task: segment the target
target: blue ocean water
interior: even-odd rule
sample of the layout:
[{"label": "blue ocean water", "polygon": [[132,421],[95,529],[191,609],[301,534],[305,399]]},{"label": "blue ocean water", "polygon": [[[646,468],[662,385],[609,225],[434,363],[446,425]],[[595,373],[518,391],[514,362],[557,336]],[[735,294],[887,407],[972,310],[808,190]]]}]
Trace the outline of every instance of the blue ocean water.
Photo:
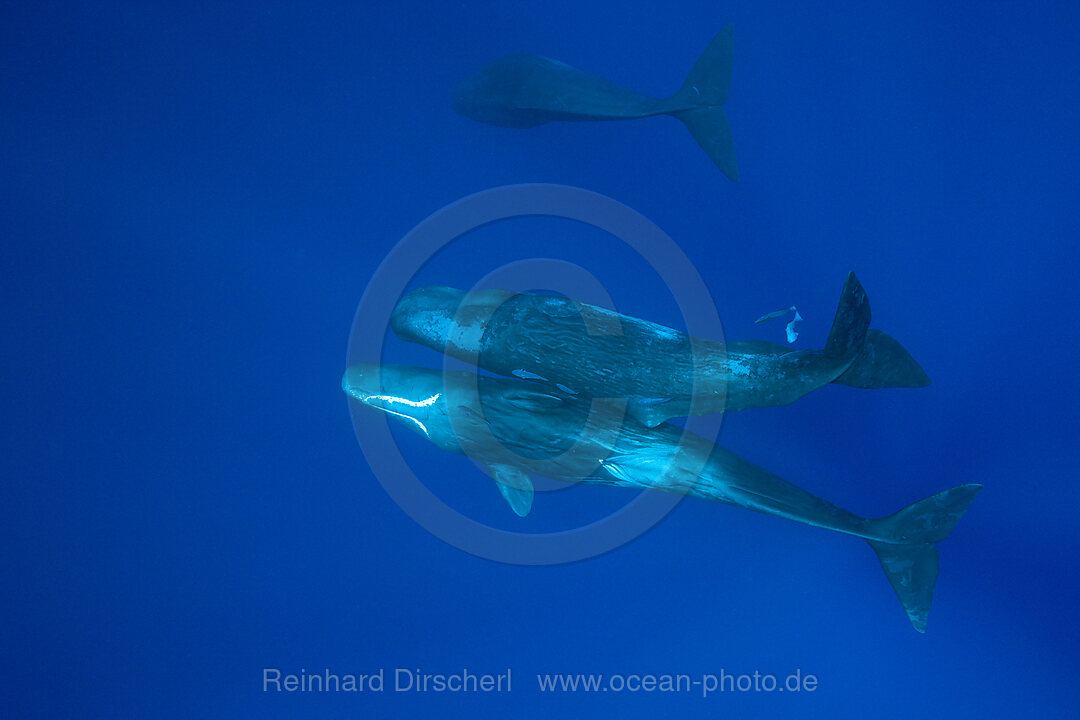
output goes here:
[{"label": "blue ocean water", "polygon": [[[542,3],[25,3],[0,9],[0,245],[5,411],[2,544],[5,563],[0,708],[3,717],[554,717],[616,713],[621,717],[1071,716],[1078,702],[1077,449],[1075,427],[1077,130],[1077,7],[1066,3],[644,3]],[[573,564],[531,568],[476,558],[432,536],[391,500],[361,453],[339,383],[355,307],[383,259],[410,229],[454,200],[514,183],[559,183],[601,193],[641,213],[676,241],[709,287],[728,338],[783,341],[783,323],[753,325],[763,312],[798,305],[801,349],[823,343],[845,273],[856,270],[872,301],[875,325],[900,339],[934,381],[922,390],[822,388],[789,407],[749,410],[725,418],[720,443],[785,478],[862,515],[881,516],[952,485],[977,481],[987,486],[941,550],[941,568],[927,634],[913,632],[871,552],[861,541],[722,505],[687,499],[653,529],[615,551]],[[674,119],[550,124],[526,130],[494,129],[452,113],[454,83],[494,58],[519,51],[548,55],[656,97],[672,94],[715,31],[735,25],[735,74],[727,106],[742,178],[728,182]],[[682,328],[672,291],[630,248],[594,229],[556,218],[518,218],[474,231],[430,259],[410,284],[470,285],[501,265],[528,258],[561,258],[593,273],[623,313]],[[453,508],[493,527],[530,533],[594,522],[629,501],[627,490],[586,487],[539,495],[531,516],[519,521],[469,459],[442,453],[412,434],[396,433],[403,456],[432,492]],[[609,683],[613,676],[757,674],[815,676],[812,691],[635,691]],[[509,692],[395,691],[398,668],[412,674],[513,674]],[[264,682],[268,668],[286,674],[385,674],[385,688],[355,692],[279,691]],[[537,674],[603,674],[606,691],[542,692]],[[385,361],[437,366],[437,354],[389,337]]]}]

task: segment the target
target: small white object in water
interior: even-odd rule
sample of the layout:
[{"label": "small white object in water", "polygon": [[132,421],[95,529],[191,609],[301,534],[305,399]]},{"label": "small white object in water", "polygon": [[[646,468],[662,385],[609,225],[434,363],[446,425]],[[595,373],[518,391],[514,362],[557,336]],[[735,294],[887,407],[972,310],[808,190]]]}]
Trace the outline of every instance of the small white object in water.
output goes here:
[{"label": "small white object in water", "polygon": [[795,330],[795,323],[803,319],[799,314],[795,305],[768,313],[762,316],[755,321],[755,325],[767,321],[781,317],[790,312],[794,312],[794,317],[786,326],[786,334],[788,343],[794,343],[797,338],[799,333]]},{"label": "small white object in water", "polygon": [[[786,326],[786,334],[788,343],[794,343],[797,338],[799,333],[794,329],[795,323],[803,319],[796,310],[794,317]],[[795,309],[793,305],[793,310]]]}]

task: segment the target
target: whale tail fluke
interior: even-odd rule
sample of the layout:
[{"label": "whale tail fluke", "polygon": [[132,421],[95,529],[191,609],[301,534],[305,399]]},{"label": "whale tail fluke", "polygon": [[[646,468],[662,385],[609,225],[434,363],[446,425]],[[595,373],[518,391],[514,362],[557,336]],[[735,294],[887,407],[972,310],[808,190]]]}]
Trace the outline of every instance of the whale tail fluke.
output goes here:
[{"label": "whale tail fluke", "polygon": [[853,364],[865,343],[871,319],[871,311],[868,298],[856,275],[852,272],[848,275],[840,297],[832,326],[824,350],[825,355],[846,361],[848,365]]},{"label": "whale tail fluke", "polygon": [[680,112],[675,114],[686,126],[694,138],[718,168],[733,181],[738,181],[738,170],[732,134],[726,114],[721,107],[714,106]]},{"label": "whale tail fluke", "polygon": [[729,24],[723,27],[714,37],[708,46],[695,63],[674,99],[699,106],[710,105],[723,105],[726,101],[731,84],[733,57],[733,26]]},{"label": "whale tail fluke", "polygon": [[928,386],[930,381],[929,377],[901,344],[888,334],[876,329],[870,329],[867,334],[866,341],[855,360],[846,372],[832,382],[858,388],[875,389],[882,388],[905,387],[915,388]]},{"label": "whale tail fluke", "polygon": [[727,117],[720,106],[726,102],[731,82],[733,54],[733,29],[730,24],[719,31],[693,66],[682,87],[671,100],[680,106],[688,105],[692,108],[672,114],[684,123],[694,138],[714,163],[733,181],[738,181],[738,171],[733,140]]},{"label": "whale tail fluke", "polygon": [[938,557],[935,543],[944,539],[951,533],[982,487],[978,484],[967,484],[952,488],[907,506],[892,516],[874,521],[874,535],[891,538],[889,542],[868,540],[914,628],[920,632],[925,632],[932,596],[938,573]]}]

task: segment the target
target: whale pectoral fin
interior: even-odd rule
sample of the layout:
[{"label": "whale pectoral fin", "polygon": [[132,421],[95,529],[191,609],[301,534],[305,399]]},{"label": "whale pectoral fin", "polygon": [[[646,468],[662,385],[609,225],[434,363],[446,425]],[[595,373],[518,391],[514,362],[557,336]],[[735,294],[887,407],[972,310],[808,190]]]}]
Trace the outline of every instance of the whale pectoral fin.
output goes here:
[{"label": "whale pectoral fin", "polygon": [[616,480],[625,484],[630,484],[633,480],[620,462],[626,456],[612,456],[600,461],[600,466]]},{"label": "whale pectoral fin", "polygon": [[498,489],[515,513],[520,517],[524,517],[529,514],[532,506],[534,495],[533,485],[528,475],[513,466],[505,465],[490,465],[489,467]]},{"label": "whale pectoral fin", "polygon": [[638,422],[648,427],[655,427],[672,417],[673,413],[669,406],[672,398],[649,398],[633,397],[628,404],[627,411]]},{"label": "whale pectoral fin", "polygon": [[522,410],[530,412],[541,412],[560,407],[564,404],[564,399],[556,395],[540,391],[524,390],[516,390],[506,394],[505,398],[509,403]]}]

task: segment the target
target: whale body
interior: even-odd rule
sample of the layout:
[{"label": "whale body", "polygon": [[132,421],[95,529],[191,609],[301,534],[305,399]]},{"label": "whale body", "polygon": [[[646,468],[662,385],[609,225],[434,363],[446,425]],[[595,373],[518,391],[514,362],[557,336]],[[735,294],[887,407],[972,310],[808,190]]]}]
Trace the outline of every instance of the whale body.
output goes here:
[{"label": "whale body", "polygon": [[778,477],[731,452],[669,423],[649,429],[604,403],[594,403],[556,391],[541,391],[530,382],[403,366],[360,364],[348,367],[341,383],[349,398],[388,414],[445,451],[462,453],[487,466],[500,492],[518,516],[528,515],[533,503],[532,474],[559,480],[658,490],[729,504],[865,539],[872,546],[914,629],[924,632],[938,568],[936,544],[949,535],[982,486],[974,484],[960,485],[913,504],[888,517],[875,520],[859,517]]},{"label": "whale body", "polygon": [[730,125],[721,106],[726,102],[731,79],[733,28],[728,24],[717,34],[692,69],[679,92],[667,99],[652,98],[614,85],[600,78],[555,60],[535,55],[517,54],[498,59],[464,80],[455,88],[453,104],[456,111],[476,121],[503,127],[527,128],[553,121],[587,121],[633,119],[659,115],[671,115],[682,121],[713,162],[733,181],[739,178]]},{"label": "whale body", "polygon": [[550,383],[582,396],[628,398],[630,414],[645,425],[654,426],[670,418],[789,404],[829,382],[871,388],[927,385],[930,380],[902,346],[887,334],[870,328],[870,307],[865,291],[852,272],[845,282],[829,336],[822,350],[798,350],[763,341],[716,342],[695,338],[666,327],[561,297],[492,290],[468,293],[452,288],[426,286],[401,298],[390,321],[399,338],[424,345],[494,373]]}]

